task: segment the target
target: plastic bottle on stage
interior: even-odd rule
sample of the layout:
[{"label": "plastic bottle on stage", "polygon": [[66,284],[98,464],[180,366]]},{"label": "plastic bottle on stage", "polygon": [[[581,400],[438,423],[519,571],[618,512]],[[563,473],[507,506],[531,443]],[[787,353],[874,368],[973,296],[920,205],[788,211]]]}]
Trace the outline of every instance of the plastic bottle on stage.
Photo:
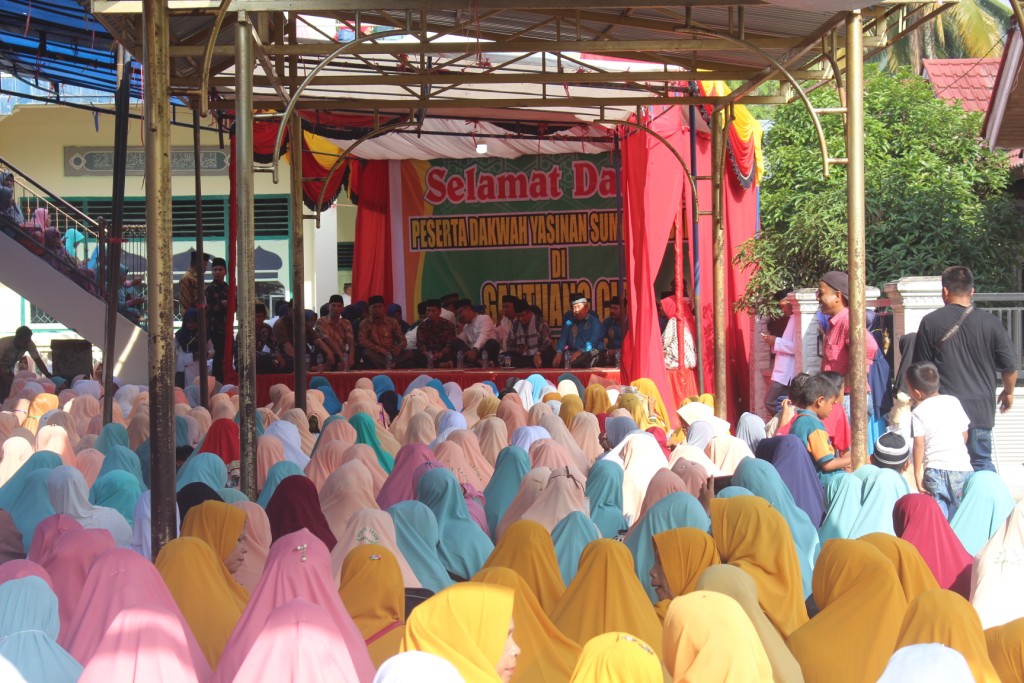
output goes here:
[{"label": "plastic bottle on stage", "polygon": [[620,369],[621,367],[621,353],[620,351],[616,351],[614,358],[615,358],[615,368]]},{"label": "plastic bottle on stage", "polygon": [[564,361],[564,368],[567,370],[571,368],[571,356],[570,351],[568,346],[565,346],[563,357]]},{"label": "plastic bottle on stage", "polygon": [[459,370],[465,367],[464,360],[464,352],[460,350],[457,354],[456,361],[456,366]]},{"label": "plastic bottle on stage", "polygon": [[489,356],[488,351],[484,350],[481,355],[481,367],[485,369],[489,367]]},{"label": "plastic bottle on stage", "polygon": [[343,353],[341,356],[341,365],[343,371],[348,370],[348,363],[349,357],[347,353]]},{"label": "plastic bottle on stage", "polygon": [[389,351],[385,356],[385,368],[389,370],[393,368],[393,356]]},{"label": "plastic bottle on stage", "polygon": [[432,352],[426,352],[426,365],[427,369],[433,369],[434,365],[434,360]]}]

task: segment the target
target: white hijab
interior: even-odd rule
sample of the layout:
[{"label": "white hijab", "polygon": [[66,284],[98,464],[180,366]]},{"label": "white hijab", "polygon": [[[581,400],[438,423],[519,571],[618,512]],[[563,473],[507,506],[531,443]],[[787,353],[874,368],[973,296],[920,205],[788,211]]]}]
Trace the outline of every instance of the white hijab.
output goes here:
[{"label": "white hijab", "polygon": [[407,651],[394,656],[385,661],[378,670],[372,683],[419,683],[426,681],[433,683],[465,683],[455,666],[441,657],[430,653],[415,651]]},{"label": "white hijab", "polygon": [[[151,524],[152,513],[151,508],[151,490],[146,490],[140,496],[136,503],[133,514],[132,535],[131,549],[151,561],[153,561],[151,541],[152,537]],[[175,517],[176,525],[176,536],[180,536],[180,515],[175,502],[176,513]]]},{"label": "white hijab", "polygon": [[266,429],[264,434],[276,437],[284,447],[284,455],[285,459],[295,464],[303,471],[310,461],[310,457],[301,449],[301,436],[296,425],[286,420],[277,420]]},{"label": "white hijab", "polygon": [[88,489],[83,475],[77,468],[63,465],[53,469],[47,477],[48,496],[56,514],[65,514],[75,519],[86,529],[106,529],[111,533],[118,547],[132,547],[132,529],[119,512],[111,508],[95,506],[88,502]]},{"label": "white hijab", "polygon": [[963,655],[957,651],[937,643],[911,645],[901,648],[893,654],[878,683],[973,683],[974,677]]}]

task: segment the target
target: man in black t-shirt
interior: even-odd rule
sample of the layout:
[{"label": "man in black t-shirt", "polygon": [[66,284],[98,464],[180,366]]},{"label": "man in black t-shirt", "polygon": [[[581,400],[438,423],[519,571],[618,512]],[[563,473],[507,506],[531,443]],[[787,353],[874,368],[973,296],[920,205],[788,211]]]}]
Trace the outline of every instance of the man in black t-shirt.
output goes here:
[{"label": "man in black t-shirt", "polygon": [[971,298],[974,294],[973,275],[967,267],[953,265],[942,273],[942,295],[945,306],[925,316],[918,329],[914,350],[914,361],[931,361],[937,366],[940,376],[940,393],[957,397],[970,419],[967,445],[974,471],[995,470],[991,460],[992,445],[991,436],[996,405],[994,382],[997,374],[1001,375],[1003,389],[998,398],[1000,412],[1007,412],[1012,406],[1017,375],[1017,359],[1008,335],[1001,322],[989,312],[972,307]]}]

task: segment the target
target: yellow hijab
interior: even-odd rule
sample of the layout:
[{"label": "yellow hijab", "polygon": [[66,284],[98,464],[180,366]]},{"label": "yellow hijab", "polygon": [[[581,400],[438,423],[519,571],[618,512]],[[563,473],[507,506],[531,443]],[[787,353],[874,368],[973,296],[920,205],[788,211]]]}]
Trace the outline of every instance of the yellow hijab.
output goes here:
[{"label": "yellow hijab", "polygon": [[236,546],[245,527],[247,513],[241,509],[220,501],[205,501],[187,512],[181,528],[181,536],[190,536],[199,538],[204,541],[215,551],[222,561],[226,561]]},{"label": "yellow hijab", "polygon": [[788,641],[791,651],[798,661],[807,680],[835,683],[860,683],[877,680],[885,670],[891,655],[897,647],[896,641],[906,609],[905,597],[896,572],[890,561],[872,545],[858,540],[834,539],[825,543],[814,569],[812,587],[815,602],[821,610],[812,620],[791,634]]},{"label": "yellow hijab", "polygon": [[222,653],[248,601],[248,593],[231,576],[223,562],[206,542],[196,537],[183,536],[166,544],[156,558],[155,565],[175,600],[193,633],[211,668],[216,669]]},{"label": "yellow hijab", "polygon": [[715,499],[711,501],[712,533],[723,562],[739,567],[748,573],[757,585],[760,604],[771,621],[785,638],[808,620],[802,596],[801,572],[792,537],[785,519],[763,498],[752,496],[741,496],[729,499]]},{"label": "yellow hijab", "polygon": [[654,381],[648,378],[641,378],[632,382],[631,386],[636,388],[642,395],[653,399],[654,403],[654,412],[657,416],[661,424],[659,425],[667,431],[670,427],[670,417],[668,411],[657,386]]},{"label": "yellow hijab", "polygon": [[482,583],[502,585],[515,590],[513,613],[515,628],[514,637],[521,650],[512,683],[561,683],[567,680],[580,653],[580,646],[561,633],[551,621],[522,577],[510,568],[497,566],[483,569],[471,580]]},{"label": "yellow hijab", "polygon": [[611,405],[606,388],[598,383],[588,385],[585,389],[584,396],[585,411],[597,415],[610,413]]},{"label": "yellow hijab", "polygon": [[1004,683],[1012,681],[1024,681],[1024,617],[1000,626],[994,627],[984,631],[989,656],[995,669]]},{"label": "yellow hijab", "polygon": [[940,588],[932,572],[914,545],[907,541],[883,532],[877,532],[862,536],[858,539],[872,545],[882,552],[894,566],[908,605],[921,594],[926,591]]},{"label": "yellow hijab", "polygon": [[578,414],[584,411],[584,403],[580,397],[573,395],[569,395],[562,398],[558,416],[565,424],[567,428],[571,428],[573,419]]},{"label": "yellow hijab", "polygon": [[636,423],[641,431],[645,431],[656,424],[649,420],[646,408],[644,402],[638,394],[626,393],[620,395],[614,408],[626,410]]},{"label": "yellow hijab", "polygon": [[500,404],[500,399],[493,396],[487,396],[480,401],[477,407],[477,415],[481,420],[487,417],[495,415]]},{"label": "yellow hijab", "polygon": [[772,672],[767,655],[754,627],[741,606],[729,596],[712,591],[697,591],[671,600],[664,626],[664,642],[665,662],[674,683],[754,683],[771,680]]},{"label": "yellow hijab", "polygon": [[400,651],[422,651],[437,655],[447,660],[456,667],[466,683],[499,683],[501,679],[497,672],[497,666],[502,656],[513,616],[514,591],[506,587],[474,582],[456,584],[443,590],[421,604],[410,614]]},{"label": "yellow hijab", "polygon": [[976,683],[999,683],[1000,678],[989,656],[985,637],[978,614],[966,599],[951,591],[938,589],[924,592],[909,605],[899,632],[896,649],[911,645],[925,643],[938,643],[960,652],[966,660],[974,676]]},{"label": "yellow hijab", "polygon": [[718,550],[712,537],[699,529],[685,527],[668,530],[654,535],[652,540],[655,552],[660,560],[668,583],[668,587],[674,597],[680,596],[695,591],[696,582],[704,570],[721,562]]},{"label": "yellow hijab", "polygon": [[514,570],[524,581],[536,598],[545,612],[549,615],[566,590],[560,571],[557,558],[550,534],[541,524],[530,520],[519,520],[508,527],[483,566],[483,569],[494,567],[504,567]]},{"label": "yellow hijab", "polygon": [[665,680],[660,660],[652,647],[630,634],[619,632],[609,632],[595,637],[588,641],[582,652],[569,683],[661,683]]},{"label": "yellow hijab", "polygon": [[751,577],[739,568],[729,565],[715,565],[703,571],[696,583],[696,590],[717,592],[728,596],[738,603],[752,623],[768,658],[774,683],[803,683],[804,679],[800,666],[790,651],[781,635],[765,614],[758,602],[757,586]]},{"label": "yellow hijab", "polygon": [[661,657],[661,625],[652,605],[634,571],[633,556],[624,544],[612,539],[599,539],[588,544],[581,554],[578,571],[551,615],[551,619],[564,634],[577,642],[586,642],[597,635],[614,631],[629,633],[646,642]]},{"label": "yellow hijab", "polygon": [[386,659],[399,653],[405,630],[405,588],[400,567],[393,553],[384,546],[373,544],[362,544],[352,549],[345,558],[342,566],[339,593],[348,612],[355,622],[367,644],[370,655],[375,667],[379,667]]}]

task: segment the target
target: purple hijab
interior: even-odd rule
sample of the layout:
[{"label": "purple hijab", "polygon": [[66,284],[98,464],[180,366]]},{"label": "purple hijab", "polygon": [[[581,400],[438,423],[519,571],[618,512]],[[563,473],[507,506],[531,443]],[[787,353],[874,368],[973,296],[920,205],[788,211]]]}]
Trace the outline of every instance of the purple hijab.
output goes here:
[{"label": "purple hijab", "polygon": [[825,509],[823,488],[816,474],[808,452],[799,438],[792,435],[786,435],[761,440],[757,447],[755,454],[758,459],[766,460],[773,465],[792,494],[796,505],[805,511],[816,528],[820,526],[824,518]]}]

